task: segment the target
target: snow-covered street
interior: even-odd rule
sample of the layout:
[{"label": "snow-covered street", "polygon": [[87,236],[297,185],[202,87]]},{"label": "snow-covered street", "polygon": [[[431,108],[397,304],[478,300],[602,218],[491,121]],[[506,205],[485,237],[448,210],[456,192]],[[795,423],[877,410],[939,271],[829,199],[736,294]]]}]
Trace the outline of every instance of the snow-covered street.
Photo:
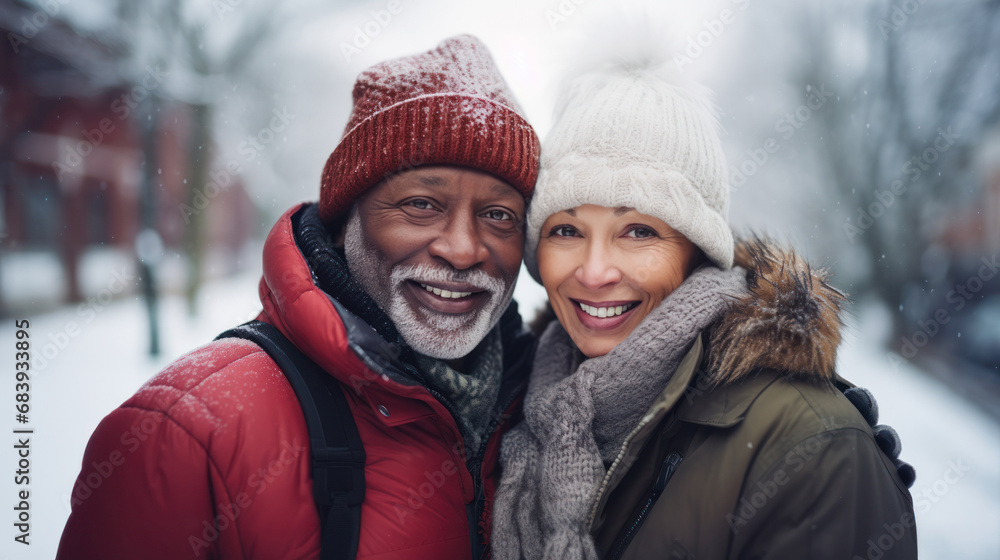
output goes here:
[{"label": "snow-covered street", "polygon": [[[102,417],[132,394],[151,375],[181,353],[205,343],[226,328],[254,317],[259,309],[256,272],[205,286],[199,319],[189,319],[180,297],[164,298],[162,310],[163,355],[154,361],[146,356],[146,315],[141,301],[132,297],[105,305],[66,309],[29,318],[33,353],[40,358],[32,372],[30,423],[23,426],[14,423],[13,382],[4,383],[0,401],[8,404],[7,427],[35,429],[31,439],[31,548],[13,542],[12,512],[8,509],[3,550],[5,558],[48,559],[54,556],[63,525],[69,513],[69,494],[88,438]],[[943,386],[907,366],[892,368],[883,352],[871,345],[876,338],[861,330],[843,346],[840,370],[847,378],[872,390],[879,400],[882,422],[895,426],[903,440],[903,458],[916,466],[918,477],[913,491],[922,559],[995,560],[1000,553],[1000,427]],[[5,503],[14,503],[16,494],[12,473],[17,462],[14,436],[9,434],[1,462],[8,471],[2,488]],[[521,309],[527,316],[544,293],[524,274],[516,295],[528,304]],[[0,327],[0,361],[13,363],[14,319],[8,319]]]}]

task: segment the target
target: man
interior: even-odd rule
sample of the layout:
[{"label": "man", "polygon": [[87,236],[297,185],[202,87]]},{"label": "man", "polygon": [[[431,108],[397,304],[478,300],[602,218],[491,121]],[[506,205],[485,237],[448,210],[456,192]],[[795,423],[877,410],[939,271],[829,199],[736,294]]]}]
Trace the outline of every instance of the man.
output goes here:
[{"label": "man", "polygon": [[[535,342],[524,330],[511,296],[521,261],[525,211],[538,171],[538,141],[482,43],[470,36],[449,39],[430,52],[379,64],[362,73],[355,84],[352,116],[323,173],[319,204],[303,204],[286,212],[265,242],[260,319],[274,326],[300,350],[340,382],[364,447],[366,491],[361,511],[357,558],[480,558],[487,542],[499,438],[524,389]],[[313,497],[307,429],[299,403],[282,371],[256,344],[236,339],[221,339],[175,361],[102,422],[89,442],[72,498],[73,509],[60,544],[58,558],[318,558],[322,531]]]}]

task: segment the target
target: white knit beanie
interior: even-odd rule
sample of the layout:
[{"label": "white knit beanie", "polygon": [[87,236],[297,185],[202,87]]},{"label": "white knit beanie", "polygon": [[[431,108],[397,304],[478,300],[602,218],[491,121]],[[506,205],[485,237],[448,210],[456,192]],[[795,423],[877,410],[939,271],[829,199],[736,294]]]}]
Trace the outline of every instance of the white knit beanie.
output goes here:
[{"label": "white knit beanie", "polygon": [[719,136],[719,125],[706,88],[683,81],[669,63],[641,63],[630,65],[620,63],[583,74],[572,81],[559,108],[555,124],[543,143],[540,173],[528,214],[524,263],[535,281],[541,282],[535,257],[543,223],[554,213],[586,204],[615,208],[628,207],[663,220],[704,251],[708,258],[722,269],[730,269],[734,258],[734,241],[728,222],[729,194],[725,159]]}]

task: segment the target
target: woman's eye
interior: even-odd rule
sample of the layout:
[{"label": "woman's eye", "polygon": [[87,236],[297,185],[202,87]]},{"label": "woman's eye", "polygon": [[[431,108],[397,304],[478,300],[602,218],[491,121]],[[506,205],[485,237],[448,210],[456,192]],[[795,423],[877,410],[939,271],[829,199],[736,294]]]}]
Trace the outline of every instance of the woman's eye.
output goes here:
[{"label": "woman's eye", "polygon": [[573,237],[577,236],[577,231],[571,226],[562,225],[555,227],[550,230],[550,236],[559,237]]},{"label": "woman's eye", "polygon": [[630,229],[626,234],[627,236],[635,238],[645,238],[658,237],[656,231],[650,228],[642,226],[635,226]]}]

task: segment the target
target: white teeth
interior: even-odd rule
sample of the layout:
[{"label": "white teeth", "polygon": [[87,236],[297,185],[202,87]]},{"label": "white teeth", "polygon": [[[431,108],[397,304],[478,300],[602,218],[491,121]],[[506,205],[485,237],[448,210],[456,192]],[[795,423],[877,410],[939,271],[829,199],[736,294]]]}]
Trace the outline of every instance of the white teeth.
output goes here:
[{"label": "white teeth", "polygon": [[586,305],[582,303],[577,303],[583,311],[592,316],[600,318],[605,318],[620,315],[624,312],[632,308],[635,304],[628,304],[623,306],[607,307],[603,307],[599,308]]},{"label": "white teeth", "polygon": [[420,283],[419,285],[429,292],[433,293],[444,298],[457,299],[466,297],[472,294],[472,292],[463,292],[444,290]]}]

